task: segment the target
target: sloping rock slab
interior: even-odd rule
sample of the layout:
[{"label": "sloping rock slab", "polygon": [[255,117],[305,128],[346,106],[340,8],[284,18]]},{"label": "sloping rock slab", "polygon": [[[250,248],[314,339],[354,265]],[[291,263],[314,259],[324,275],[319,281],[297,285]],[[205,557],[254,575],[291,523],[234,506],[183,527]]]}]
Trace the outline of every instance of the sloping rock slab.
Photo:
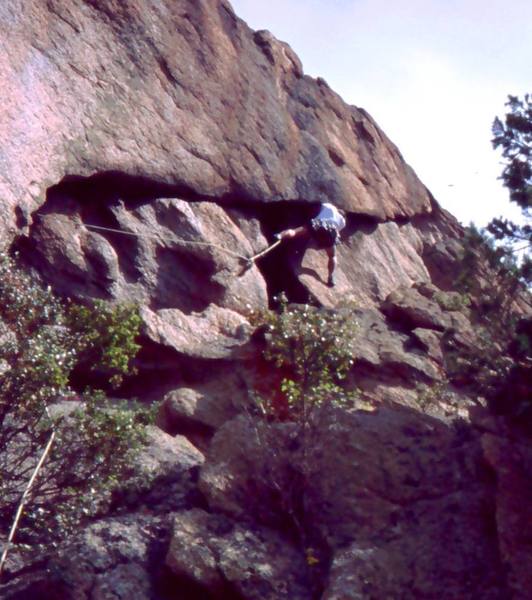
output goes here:
[{"label": "sloping rock slab", "polygon": [[154,312],[146,308],[142,308],[141,313],[144,324],[144,333],[151,341],[190,357],[208,359],[221,359],[233,357],[249,339],[249,324],[245,318],[233,311],[210,305],[206,310],[198,314],[185,315],[177,309],[164,309]]},{"label": "sloping rock slab", "polygon": [[362,229],[350,235],[344,232],[342,236],[342,242],[337,248],[336,286],[332,289],[327,287],[327,256],[325,251],[315,249],[311,245],[296,268],[296,274],[312,296],[318,300],[323,306],[330,307],[351,303],[361,307],[372,307],[384,300],[390,292],[400,285],[410,286],[413,282],[428,279],[429,275],[421,256],[423,244],[420,232],[411,224],[400,226],[394,222],[374,224],[370,231]]}]

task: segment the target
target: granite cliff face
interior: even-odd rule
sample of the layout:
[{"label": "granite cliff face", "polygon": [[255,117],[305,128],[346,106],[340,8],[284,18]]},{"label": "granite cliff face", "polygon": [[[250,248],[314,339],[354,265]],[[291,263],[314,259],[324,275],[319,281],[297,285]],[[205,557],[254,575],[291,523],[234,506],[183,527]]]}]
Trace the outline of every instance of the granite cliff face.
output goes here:
[{"label": "granite cliff face", "polygon": [[430,195],[402,160],[399,153],[364,111],[348,106],[322,81],[316,82],[303,75],[301,64],[291,49],[266,32],[254,33],[235,15],[229,3],[212,0],[193,2],[77,2],[3,2],[0,17],[3,47],[1,73],[4,96],[2,138],[18,141],[3,152],[3,178],[1,195],[10,206],[36,207],[48,187],[68,174],[85,176],[112,170],[151,177],[200,195],[219,198],[226,195],[261,201],[299,198],[311,201],[328,199],[351,211],[390,219],[430,212]]},{"label": "granite cliff face", "polygon": [[[24,260],[60,293],[76,298],[139,302],[144,325],[138,375],[123,392],[160,403],[159,420],[140,465],[162,481],[159,489],[146,489],[122,515],[110,515],[94,523],[42,565],[27,568],[18,579],[15,560],[6,598],[412,598],[527,598],[530,546],[515,520],[527,529],[526,492],[531,450],[526,440],[515,441],[500,422],[472,409],[472,400],[443,386],[445,371],[444,331],[459,331],[464,343],[475,343],[467,310],[451,291],[462,231],[455,219],[440,207],[366,111],[345,104],[323,80],[306,77],[294,51],[267,32],[250,30],[225,0],[71,0],[4,0],[0,6],[0,79],[4,100],[0,115],[0,192],[1,246],[18,248]],[[319,508],[314,520],[322,554],[311,562],[271,512],[267,492],[249,485],[254,471],[275,460],[255,440],[243,408],[249,405],[258,353],[248,318],[251,311],[266,308],[281,290],[292,300],[332,308],[356,305],[357,327],[353,373],[362,395],[357,410],[332,414],[316,442],[316,461],[310,488]],[[325,252],[290,241],[252,267],[241,260],[267,246],[276,230],[306,223],[318,203],[326,199],[347,211],[347,226],[339,249],[337,286],[328,289]],[[420,388],[442,397],[428,412],[419,407]],[[281,425],[276,440],[290,434]],[[509,444],[513,459],[503,459]]]}]

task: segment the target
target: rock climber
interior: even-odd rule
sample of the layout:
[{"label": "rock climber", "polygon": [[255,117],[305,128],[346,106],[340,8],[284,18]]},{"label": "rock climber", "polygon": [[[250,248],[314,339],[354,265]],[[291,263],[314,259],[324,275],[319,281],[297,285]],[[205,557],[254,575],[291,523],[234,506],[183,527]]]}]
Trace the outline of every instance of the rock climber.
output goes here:
[{"label": "rock climber", "polygon": [[319,212],[316,217],[311,220],[309,224],[277,233],[274,238],[278,241],[283,241],[287,239],[293,239],[297,237],[308,236],[313,238],[316,242],[319,248],[326,250],[328,257],[328,278],[327,285],[334,288],[335,282],[334,273],[337,262],[336,255],[336,246],[340,240],[340,231],[345,227],[346,221],[340,210],[330,203],[322,203]]}]

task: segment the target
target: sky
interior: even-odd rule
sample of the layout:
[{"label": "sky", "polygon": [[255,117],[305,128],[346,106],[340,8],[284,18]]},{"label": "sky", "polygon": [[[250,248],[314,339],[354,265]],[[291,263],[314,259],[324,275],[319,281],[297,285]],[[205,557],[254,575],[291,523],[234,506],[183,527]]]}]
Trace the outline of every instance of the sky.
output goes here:
[{"label": "sky", "polygon": [[507,191],[498,179],[503,165],[500,154],[491,147],[491,125],[495,116],[503,117],[508,94],[521,96],[532,91],[532,0],[266,0],[230,0],[236,13],[254,29],[268,29],[280,40],[288,42],[301,59],[305,73],[314,77],[321,76],[348,103],[366,109],[395,144],[439,202],[465,225],[472,221],[483,227],[492,217],[503,215],[518,220],[519,208],[509,204]]}]

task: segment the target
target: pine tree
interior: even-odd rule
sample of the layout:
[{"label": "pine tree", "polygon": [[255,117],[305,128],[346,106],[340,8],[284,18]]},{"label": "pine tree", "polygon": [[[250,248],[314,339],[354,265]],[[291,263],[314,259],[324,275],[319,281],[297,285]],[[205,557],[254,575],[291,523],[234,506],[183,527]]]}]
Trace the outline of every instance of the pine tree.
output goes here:
[{"label": "pine tree", "polygon": [[521,225],[501,217],[492,220],[487,229],[496,239],[510,245],[507,249],[508,254],[517,248],[521,253],[522,259],[520,263],[520,277],[528,286],[532,281],[532,264],[530,253],[532,242],[531,210],[532,204],[532,96],[526,93],[523,99],[509,95],[506,105],[509,109],[503,120],[496,116],[492,126],[492,144],[495,149],[501,148],[505,164],[500,178],[508,189],[510,193],[510,201],[516,203],[521,209],[524,219]]}]

